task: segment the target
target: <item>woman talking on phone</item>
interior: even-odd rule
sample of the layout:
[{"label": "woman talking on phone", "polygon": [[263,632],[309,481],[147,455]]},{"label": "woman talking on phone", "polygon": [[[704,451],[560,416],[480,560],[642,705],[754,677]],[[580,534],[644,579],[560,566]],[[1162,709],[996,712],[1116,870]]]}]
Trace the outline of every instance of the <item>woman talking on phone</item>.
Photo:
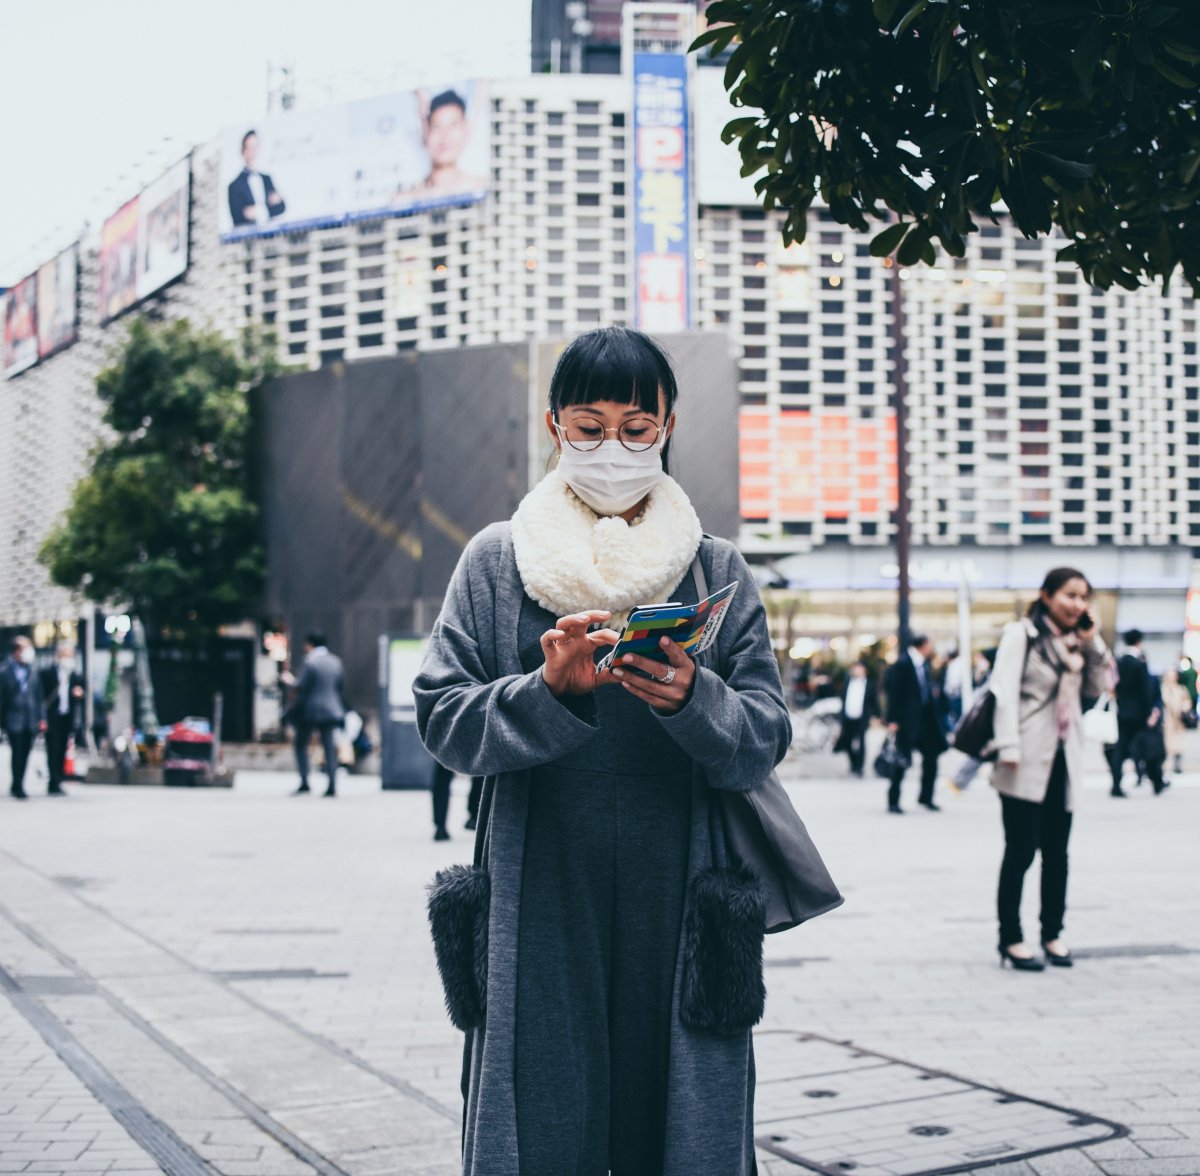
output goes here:
[{"label": "woman talking on phone", "polygon": [[1054,966],[1071,966],[1073,960],[1062,938],[1068,869],[1068,846],[1073,814],[1083,776],[1082,694],[1097,697],[1109,684],[1111,658],[1088,609],[1092,588],[1083,573],[1069,567],[1051,570],[1024,619],[1007,624],[999,645],[990,687],[995,699],[994,730],[998,758],[991,781],[1000,795],[1005,842],[998,892],[1000,962],[1020,970],[1043,971],[1044,962],[1024,941],[1019,918],[1024,877],[1037,852],[1041,851],[1041,944],[1045,959]]},{"label": "woman talking on phone", "polygon": [[[729,542],[704,536],[693,505],[665,468],[676,417],[677,384],[663,351],[643,333],[611,327],[580,336],[565,349],[553,373],[545,427],[558,452],[557,466],[524,498],[510,522],[491,525],[472,540],[458,565],[415,687],[420,732],[433,757],[460,772],[485,775],[473,874],[440,874],[431,891],[431,920],[451,1018],[465,1031],[463,1169],[466,1176],[747,1176],[754,1171],[753,1118],[754,1065],[749,1022],[729,1024],[721,1009],[686,1010],[688,884],[713,861],[712,792],[751,789],[766,778],[790,745],[790,725],[761,601],[745,562]],[[631,608],[657,602],[689,602],[738,580],[715,646],[699,664],[664,638],[665,662],[636,656],[597,674],[595,657],[612,647]],[[476,900],[489,907],[476,939],[454,943]],[[730,949],[724,963],[735,971],[755,966]]]}]

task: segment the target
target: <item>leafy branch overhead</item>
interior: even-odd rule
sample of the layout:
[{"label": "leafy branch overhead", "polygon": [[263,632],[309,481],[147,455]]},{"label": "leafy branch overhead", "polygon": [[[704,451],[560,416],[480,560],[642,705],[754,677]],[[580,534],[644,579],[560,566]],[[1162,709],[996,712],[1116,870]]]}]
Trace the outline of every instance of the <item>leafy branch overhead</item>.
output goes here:
[{"label": "leafy branch overhead", "polygon": [[250,465],[253,392],[276,368],[267,342],[250,338],[244,351],[214,333],[194,331],[186,321],[157,326],[135,319],[121,354],[96,379],[110,438],[93,452],[90,467],[77,484],[64,517],[38,553],[54,581],[99,603],[128,602],[138,614],[158,628],[186,634],[210,633],[218,624],[240,620],[253,608],[262,585],[265,563]]},{"label": "leafy branch overhead", "polygon": [[835,220],[863,232],[874,222],[897,220],[873,239],[873,254],[895,254],[900,264],[933,263],[935,240],[952,256],[962,256],[979,219],[995,219],[999,201],[1028,238],[1060,230],[1067,240],[1063,252],[1095,286],[1135,288],[1149,279],[1167,282],[1177,267],[1200,294],[1200,9],[1187,0],[874,0],[716,0],[706,9],[710,27],[692,45],[718,56],[730,49],[724,80],[734,105],[747,112],[725,125],[723,139],[738,142],[745,176],[753,176],[764,207],[785,209],[784,240],[803,240],[808,210],[819,196]]}]

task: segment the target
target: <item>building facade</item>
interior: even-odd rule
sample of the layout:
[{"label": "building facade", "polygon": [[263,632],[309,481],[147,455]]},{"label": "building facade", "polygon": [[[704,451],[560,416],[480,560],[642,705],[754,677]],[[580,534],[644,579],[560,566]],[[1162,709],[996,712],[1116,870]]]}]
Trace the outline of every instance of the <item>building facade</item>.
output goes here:
[{"label": "building facade", "polygon": [[[915,542],[933,547],[1043,545],[1047,564],[1098,546],[1190,549],[1200,543],[1200,391],[1196,301],[1184,289],[1098,292],[1055,256],[1059,241],[1025,241],[1002,216],[972,238],[966,258],[899,272],[869,255],[868,240],[815,212],[804,244],[782,247],[779,216],[757,208],[718,132],[726,116],[718,71],[697,70],[693,83],[697,185],[697,327],[724,335],[738,367],[741,546],[760,561],[892,543],[896,459],[891,367],[897,344],[907,355],[912,517]],[[216,213],[223,194],[216,143],[198,146],[192,156],[191,261],[186,276],[147,304],[145,313],[209,323],[228,333],[259,322],[275,330],[284,361],[309,369],[420,351],[566,337],[602,324],[629,322],[631,311],[630,84],[618,75],[541,75],[489,84],[490,195],[476,205],[220,244]],[[78,604],[48,583],[35,551],[62,508],[100,428],[93,378],[121,337],[121,323],[98,326],[96,244],[84,242],[80,343],[0,386],[0,625],[29,625],[73,616]],[[905,311],[899,335],[893,312],[898,295]]]}]

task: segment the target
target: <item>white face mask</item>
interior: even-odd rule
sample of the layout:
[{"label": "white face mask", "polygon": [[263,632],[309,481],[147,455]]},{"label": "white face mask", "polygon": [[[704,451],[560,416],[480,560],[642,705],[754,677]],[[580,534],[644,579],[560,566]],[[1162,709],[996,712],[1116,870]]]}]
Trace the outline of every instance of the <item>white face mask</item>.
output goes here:
[{"label": "white face mask", "polygon": [[36,658],[35,650],[31,647],[23,647],[20,653],[19,658],[22,663],[26,665],[33,665]]},{"label": "white face mask", "polygon": [[616,439],[603,441],[596,449],[581,451],[565,443],[561,447],[558,469],[577,496],[600,516],[623,515],[651,492],[663,475],[661,460],[663,442],[644,451],[636,452],[629,450]]}]

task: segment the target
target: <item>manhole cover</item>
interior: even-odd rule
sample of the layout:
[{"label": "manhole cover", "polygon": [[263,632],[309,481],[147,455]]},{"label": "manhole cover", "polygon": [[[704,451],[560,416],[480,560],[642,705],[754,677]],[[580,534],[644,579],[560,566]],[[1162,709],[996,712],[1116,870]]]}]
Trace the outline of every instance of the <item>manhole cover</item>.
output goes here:
[{"label": "manhole cover", "polygon": [[852,1171],[858,1176],[936,1176],[973,1170],[1127,1136],[1127,1127],[1075,1110],[1052,1105],[817,1035],[782,1031],[755,1033],[756,1060],[759,1077],[756,1100],[757,1145],[763,1152],[824,1176],[837,1176]]}]

